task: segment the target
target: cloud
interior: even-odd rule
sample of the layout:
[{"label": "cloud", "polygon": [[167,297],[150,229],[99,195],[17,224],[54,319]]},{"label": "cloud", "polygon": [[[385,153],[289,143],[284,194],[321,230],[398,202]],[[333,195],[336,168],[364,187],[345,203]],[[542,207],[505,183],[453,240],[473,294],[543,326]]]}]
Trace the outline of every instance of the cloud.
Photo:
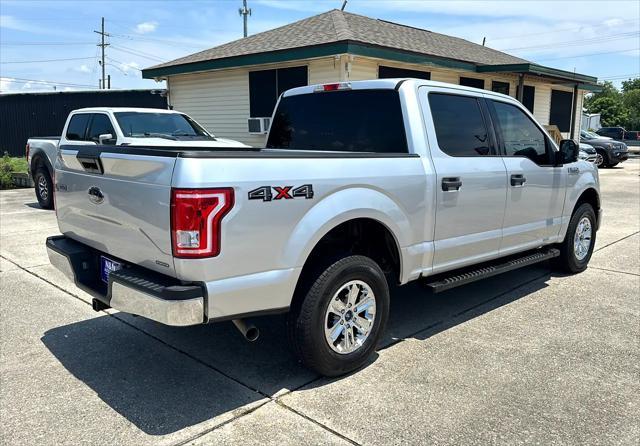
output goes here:
[{"label": "cloud", "polygon": [[147,21],[149,22],[144,22],[137,24],[135,28],[135,32],[139,34],[143,34],[150,33],[156,30],[158,23],[154,21]]},{"label": "cloud", "polygon": [[33,32],[37,30],[34,26],[22,20],[18,19],[13,16],[9,15],[0,15],[0,28],[2,28],[20,31]]},{"label": "cloud", "polygon": [[119,66],[123,72],[127,73],[130,71],[138,71],[140,70],[140,66],[138,63],[131,61],[132,62],[122,63]]},{"label": "cloud", "polygon": [[86,64],[82,64],[81,66],[77,68],[77,71],[84,73],[89,73],[92,71]]},{"label": "cloud", "polygon": [[11,91],[12,89],[13,83],[14,83],[12,78],[4,77],[0,77],[0,92],[4,92]]}]

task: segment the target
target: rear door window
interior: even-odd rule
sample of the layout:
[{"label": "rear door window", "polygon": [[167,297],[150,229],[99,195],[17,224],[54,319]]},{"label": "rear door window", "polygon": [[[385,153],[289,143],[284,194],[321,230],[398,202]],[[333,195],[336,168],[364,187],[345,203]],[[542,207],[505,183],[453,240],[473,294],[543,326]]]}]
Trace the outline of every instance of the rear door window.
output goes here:
[{"label": "rear door window", "polygon": [[108,116],[107,115],[98,113],[93,115],[93,117],[88,135],[88,139],[95,142],[99,142],[99,136],[105,134],[111,134],[113,139],[116,137],[114,129]]},{"label": "rear door window", "polygon": [[300,150],[391,153],[408,153],[403,116],[398,92],[394,90],[378,89],[376,90],[361,90],[331,91],[289,96],[282,98],[276,110],[267,141],[267,148]]},{"label": "rear door window", "polygon": [[86,130],[91,114],[85,113],[83,114],[76,114],[72,116],[67,128],[66,137],[67,140],[76,141],[80,141],[85,139]]},{"label": "rear door window", "polygon": [[429,93],[428,98],[439,148],[448,155],[456,157],[473,157],[490,155],[494,154],[491,145],[488,132],[481,109],[478,97],[436,93]]}]

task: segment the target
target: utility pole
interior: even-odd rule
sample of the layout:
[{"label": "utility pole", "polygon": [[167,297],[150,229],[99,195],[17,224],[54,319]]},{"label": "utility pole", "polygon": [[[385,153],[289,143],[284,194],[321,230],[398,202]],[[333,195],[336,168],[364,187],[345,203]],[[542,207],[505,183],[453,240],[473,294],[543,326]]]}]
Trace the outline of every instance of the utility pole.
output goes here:
[{"label": "utility pole", "polygon": [[248,33],[248,18],[251,14],[251,9],[247,7],[247,0],[243,0],[243,7],[239,9],[239,13],[242,17],[243,15],[244,29],[244,37],[247,37]]},{"label": "utility pole", "polygon": [[[111,36],[105,32],[104,25],[104,17],[102,17],[101,22],[101,31],[93,31],[96,33],[101,35],[101,43],[96,46],[101,47],[101,53],[102,55],[100,64],[102,68],[102,73],[101,88],[106,90],[106,76],[105,69],[106,71],[105,54],[105,47],[110,45],[107,43],[105,43],[105,37]],[[110,89],[110,84],[109,87]]]}]

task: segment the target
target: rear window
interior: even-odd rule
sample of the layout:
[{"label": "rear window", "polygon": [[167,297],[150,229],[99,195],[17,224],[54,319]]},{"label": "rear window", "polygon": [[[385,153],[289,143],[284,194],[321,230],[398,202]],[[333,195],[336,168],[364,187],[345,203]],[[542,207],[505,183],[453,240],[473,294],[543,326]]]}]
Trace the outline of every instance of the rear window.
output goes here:
[{"label": "rear window", "polygon": [[305,150],[389,153],[408,153],[407,144],[399,95],[396,90],[357,90],[322,92],[285,97],[280,101],[272,122],[267,143],[267,148]]}]

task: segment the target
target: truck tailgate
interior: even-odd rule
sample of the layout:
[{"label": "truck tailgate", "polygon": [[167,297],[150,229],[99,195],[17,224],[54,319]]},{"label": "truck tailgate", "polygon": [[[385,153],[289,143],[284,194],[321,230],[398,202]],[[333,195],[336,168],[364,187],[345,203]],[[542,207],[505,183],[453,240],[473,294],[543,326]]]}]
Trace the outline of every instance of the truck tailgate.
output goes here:
[{"label": "truck tailgate", "polygon": [[126,154],[103,151],[97,146],[63,146],[56,164],[55,179],[55,204],[60,231],[66,236],[86,244],[115,258],[136,264],[175,277],[171,246],[170,213],[171,180],[176,158],[169,156],[155,156],[128,150]]}]

